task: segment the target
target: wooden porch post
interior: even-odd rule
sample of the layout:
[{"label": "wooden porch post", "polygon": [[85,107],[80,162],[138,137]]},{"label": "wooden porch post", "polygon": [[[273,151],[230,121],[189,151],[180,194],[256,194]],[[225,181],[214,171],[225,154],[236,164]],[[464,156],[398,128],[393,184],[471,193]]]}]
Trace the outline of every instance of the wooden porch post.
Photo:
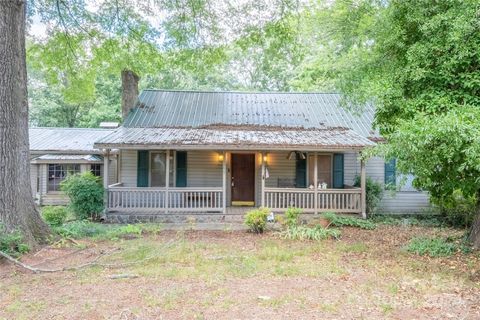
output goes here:
[{"label": "wooden porch post", "polygon": [[109,170],[109,159],[110,149],[106,149],[104,153],[104,159],[103,178],[103,184],[105,192],[104,199],[104,208],[105,213],[108,213],[108,209],[109,205],[108,201],[109,199],[109,192],[108,188],[109,180],[108,182]]},{"label": "wooden porch post", "polygon": [[169,205],[169,193],[170,177],[170,173],[169,175],[170,169],[170,150],[166,150],[166,171],[165,190],[165,202],[164,200],[165,208],[165,213],[168,213]]},{"label": "wooden porch post", "polygon": [[318,154],[316,151],[314,154],[314,184],[313,182],[314,188],[314,214],[318,214]]},{"label": "wooden porch post", "polygon": [[265,166],[265,152],[261,152],[261,207],[264,207],[265,205],[265,173],[266,175]]},{"label": "wooden porch post", "polygon": [[222,174],[222,183],[223,195],[222,200],[223,214],[226,214],[227,194],[227,166],[226,153],[227,152],[223,151]]},{"label": "wooden porch post", "polygon": [[367,218],[366,211],[366,171],[365,162],[362,158],[361,161],[361,215],[363,219],[366,219]]},{"label": "wooden porch post", "polygon": [[109,163],[110,149],[106,149],[104,153],[104,161],[103,180],[104,188],[107,189],[108,189],[109,181],[108,182],[109,170]]}]

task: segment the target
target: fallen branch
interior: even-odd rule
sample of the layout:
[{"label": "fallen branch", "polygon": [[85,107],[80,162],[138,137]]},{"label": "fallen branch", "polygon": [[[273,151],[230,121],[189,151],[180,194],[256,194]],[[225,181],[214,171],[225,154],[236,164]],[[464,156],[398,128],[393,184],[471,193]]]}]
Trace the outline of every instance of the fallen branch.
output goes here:
[{"label": "fallen branch", "polygon": [[92,266],[99,265],[98,260],[101,258],[112,254],[120,249],[116,248],[107,252],[103,252],[90,262],[86,263],[76,266],[72,266],[53,269],[47,269],[34,267],[29,265],[25,264],[17,259],[16,259],[9,255],[4,252],[0,251],[0,256],[5,258],[10,262],[16,265],[35,273],[49,273],[65,271],[69,271],[78,270],[83,268]]},{"label": "fallen branch", "polygon": [[[4,252],[0,251],[0,257],[4,257],[6,259],[10,262],[16,265],[35,273],[50,273],[57,272],[78,270],[84,268],[94,266],[98,266],[106,268],[116,268],[128,266],[138,264],[158,257],[161,255],[153,255],[149,257],[142,259],[130,262],[118,263],[103,263],[99,262],[100,258],[108,256],[121,249],[116,248],[107,252],[102,252],[101,254],[91,261],[77,266],[63,267],[62,268],[50,269],[39,268],[34,266],[27,265],[9,255]],[[174,240],[169,240],[163,247],[158,249],[164,249],[170,247],[175,243]]]}]

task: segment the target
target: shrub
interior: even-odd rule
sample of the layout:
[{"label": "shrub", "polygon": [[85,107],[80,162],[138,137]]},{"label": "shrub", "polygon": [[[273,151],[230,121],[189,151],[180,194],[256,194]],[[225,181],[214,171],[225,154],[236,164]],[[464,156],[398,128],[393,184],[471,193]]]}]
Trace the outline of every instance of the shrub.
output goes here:
[{"label": "shrub", "polygon": [[439,206],[441,215],[445,218],[446,223],[454,227],[466,228],[470,227],[473,222],[475,216],[476,204],[476,196],[469,197],[465,197],[460,190],[457,190],[452,193],[452,195],[443,199],[432,199],[434,203],[435,203]]},{"label": "shrub", "polygon": [[61,226],[65,221],[67,217],[68,213],[66,208],[62,206],[45,206],[47,207],[43,207],[41,212],[44,219],[50,226]]},{"label": "shrub", "polygon": [[270,212],[271,211],[267,208],[260,208],[258,209],[251,210],[246,213],[246,214],[244,222],[250,229],[252,232],[257,233],[262,233],[265,229],[267,221],[267,218]]},{"label": "shrub", "polygon": [[336,215],[335,213],[325,213],[324,212],[323,217],[329,221],[332,226],[342,227],[343,226],[348,226],[355,227],[363,229],[372,230],[376,228],[376,224],[373,222],[369,220],[365,220],[353,217],[348,217]]},{"label": "shrub", "polygon": [[24,243],[23,235],[18,231],[11,232],[7,232],[5,226],[2,224],[0,224],[0,251],[12,256],[16,257],[29,251],[29,246]]},{"label": "shrub", "polygon": [[285,217],[284,224],[285,224],[289,227],[297,226],[298,224],[298,220],[301,213],[302,215],[302,209],[299,208],[289,207],[285,213],[284,219]]},{"label": "shrub", "polygon": [[342,233],[338,229],[324,228],[319,225],[314,227],[298,226],[292,226],[279,233],[282,238],[293,240],[313,240],[317,241],[332,238],[338,239]]},{"label": "shrub", "polygon": [[99,177],[94,176],[91,172],[86,172],[86,173],[71,175],[66,178],[61,184],[61,190],[65,192],[70,198],[70,206],[73,212],[78,219],[87,219],[98,220],[99,217],[104,207],[104,190]]},{"label": "shrub", "polygon": [[[367,214],[371,215],[375,214],[378,206],[383,196],[383,188],[381,184],[375,181],[369,177],[367,177],[366,182],[366,208]],[[354,187],[361,187],[361,177],[356,175],[354,182]]]},{"label": "shrub", "polygon": [[410,242],[406,247],[406,251],[421,255],[427,255],[431,257],[440,257],[449,256],[455,253],[459,247],[458,245],[453,242],[443,238],[425,238],[413,238]]}]

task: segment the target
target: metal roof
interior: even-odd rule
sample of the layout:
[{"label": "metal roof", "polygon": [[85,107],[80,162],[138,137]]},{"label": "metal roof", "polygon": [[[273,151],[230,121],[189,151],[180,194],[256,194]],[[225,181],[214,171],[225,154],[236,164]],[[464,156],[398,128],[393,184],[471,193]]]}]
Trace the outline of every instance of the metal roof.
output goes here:
[{"label": "metal roof", "polygon": [[344,108],[340,105],[341,95],[333,93],[259,93],[225,92],[177,91],[154,90],[144,90],[122,126],[132,128],[189,127],[193,128],[214,125],[259,126],[291,127],[308,129],[313,128],[343,127],[348,128],[365,137],[375,137],[379,134],[372,129],[374,115],[374,109],[372,105],[368,104],[357,110],[352,111]]},{"label": "metal roof", "polygon": [[114,132],[114,130],[110,129],[82,128],[56,128],[52,127],[44,128],[30,128],[29,133],[30,151],[34,152],[54,152],[89,153],[100,153],[100,151],[94,148],[94,142]]},{"label": "metal roof", "polygon": [[349,129],[340,128],[320,129],[303,129],[270,127],[256,128],[257,129],[223,127],[197,128],[174,128],[170,127],[160,128],[129,128],[121,127],[112,134],[97,141],[95,145],[101,148],[150,148],[154,149],[165,148],[188,149],[214,149],[221,150],[242,149],[246,150],[251,149],[276,150],[284,149],[319,150],[361,149],[365,146],[375,145],[375,143]]},{"label": "metal roof", "polygon": [[61,154],[46,154],[32,159],[32,162],[40,162],[44,163],[53,161],[70,162],[77,162],[75,163],[82,162],[103,162],[103,156],[88,154],[90,155],[77,155],[67,154],[69,155]]}]

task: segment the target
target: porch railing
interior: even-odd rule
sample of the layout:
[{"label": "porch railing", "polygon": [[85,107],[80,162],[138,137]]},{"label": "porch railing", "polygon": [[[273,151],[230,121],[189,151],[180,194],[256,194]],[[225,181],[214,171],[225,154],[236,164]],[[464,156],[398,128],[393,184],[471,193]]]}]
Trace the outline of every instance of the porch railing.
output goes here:
[{"label": "porch railing", "polygon": [[[302,208],[304,212],[326,212],[331,211],[341,213],[361,213],[361,189],[357,188],[347,189],[319,189],[316,191],[313,189],[289,188],[265,188],[265,206],[273,210],[283,211],[290,207],[295,207]],[[317,197],[315,202],[315,193]]]},{"label": "porch railing", "polygon": [[127,212],[141,212],[150,211],[171,212],[198,211],[219,212],[223,211],[223,195],[222,188],[167,188],[138,188],[122,187],[121,184],[110,185],[107,191],[108,195],[108,201],[107,205],[108,211]]}]

